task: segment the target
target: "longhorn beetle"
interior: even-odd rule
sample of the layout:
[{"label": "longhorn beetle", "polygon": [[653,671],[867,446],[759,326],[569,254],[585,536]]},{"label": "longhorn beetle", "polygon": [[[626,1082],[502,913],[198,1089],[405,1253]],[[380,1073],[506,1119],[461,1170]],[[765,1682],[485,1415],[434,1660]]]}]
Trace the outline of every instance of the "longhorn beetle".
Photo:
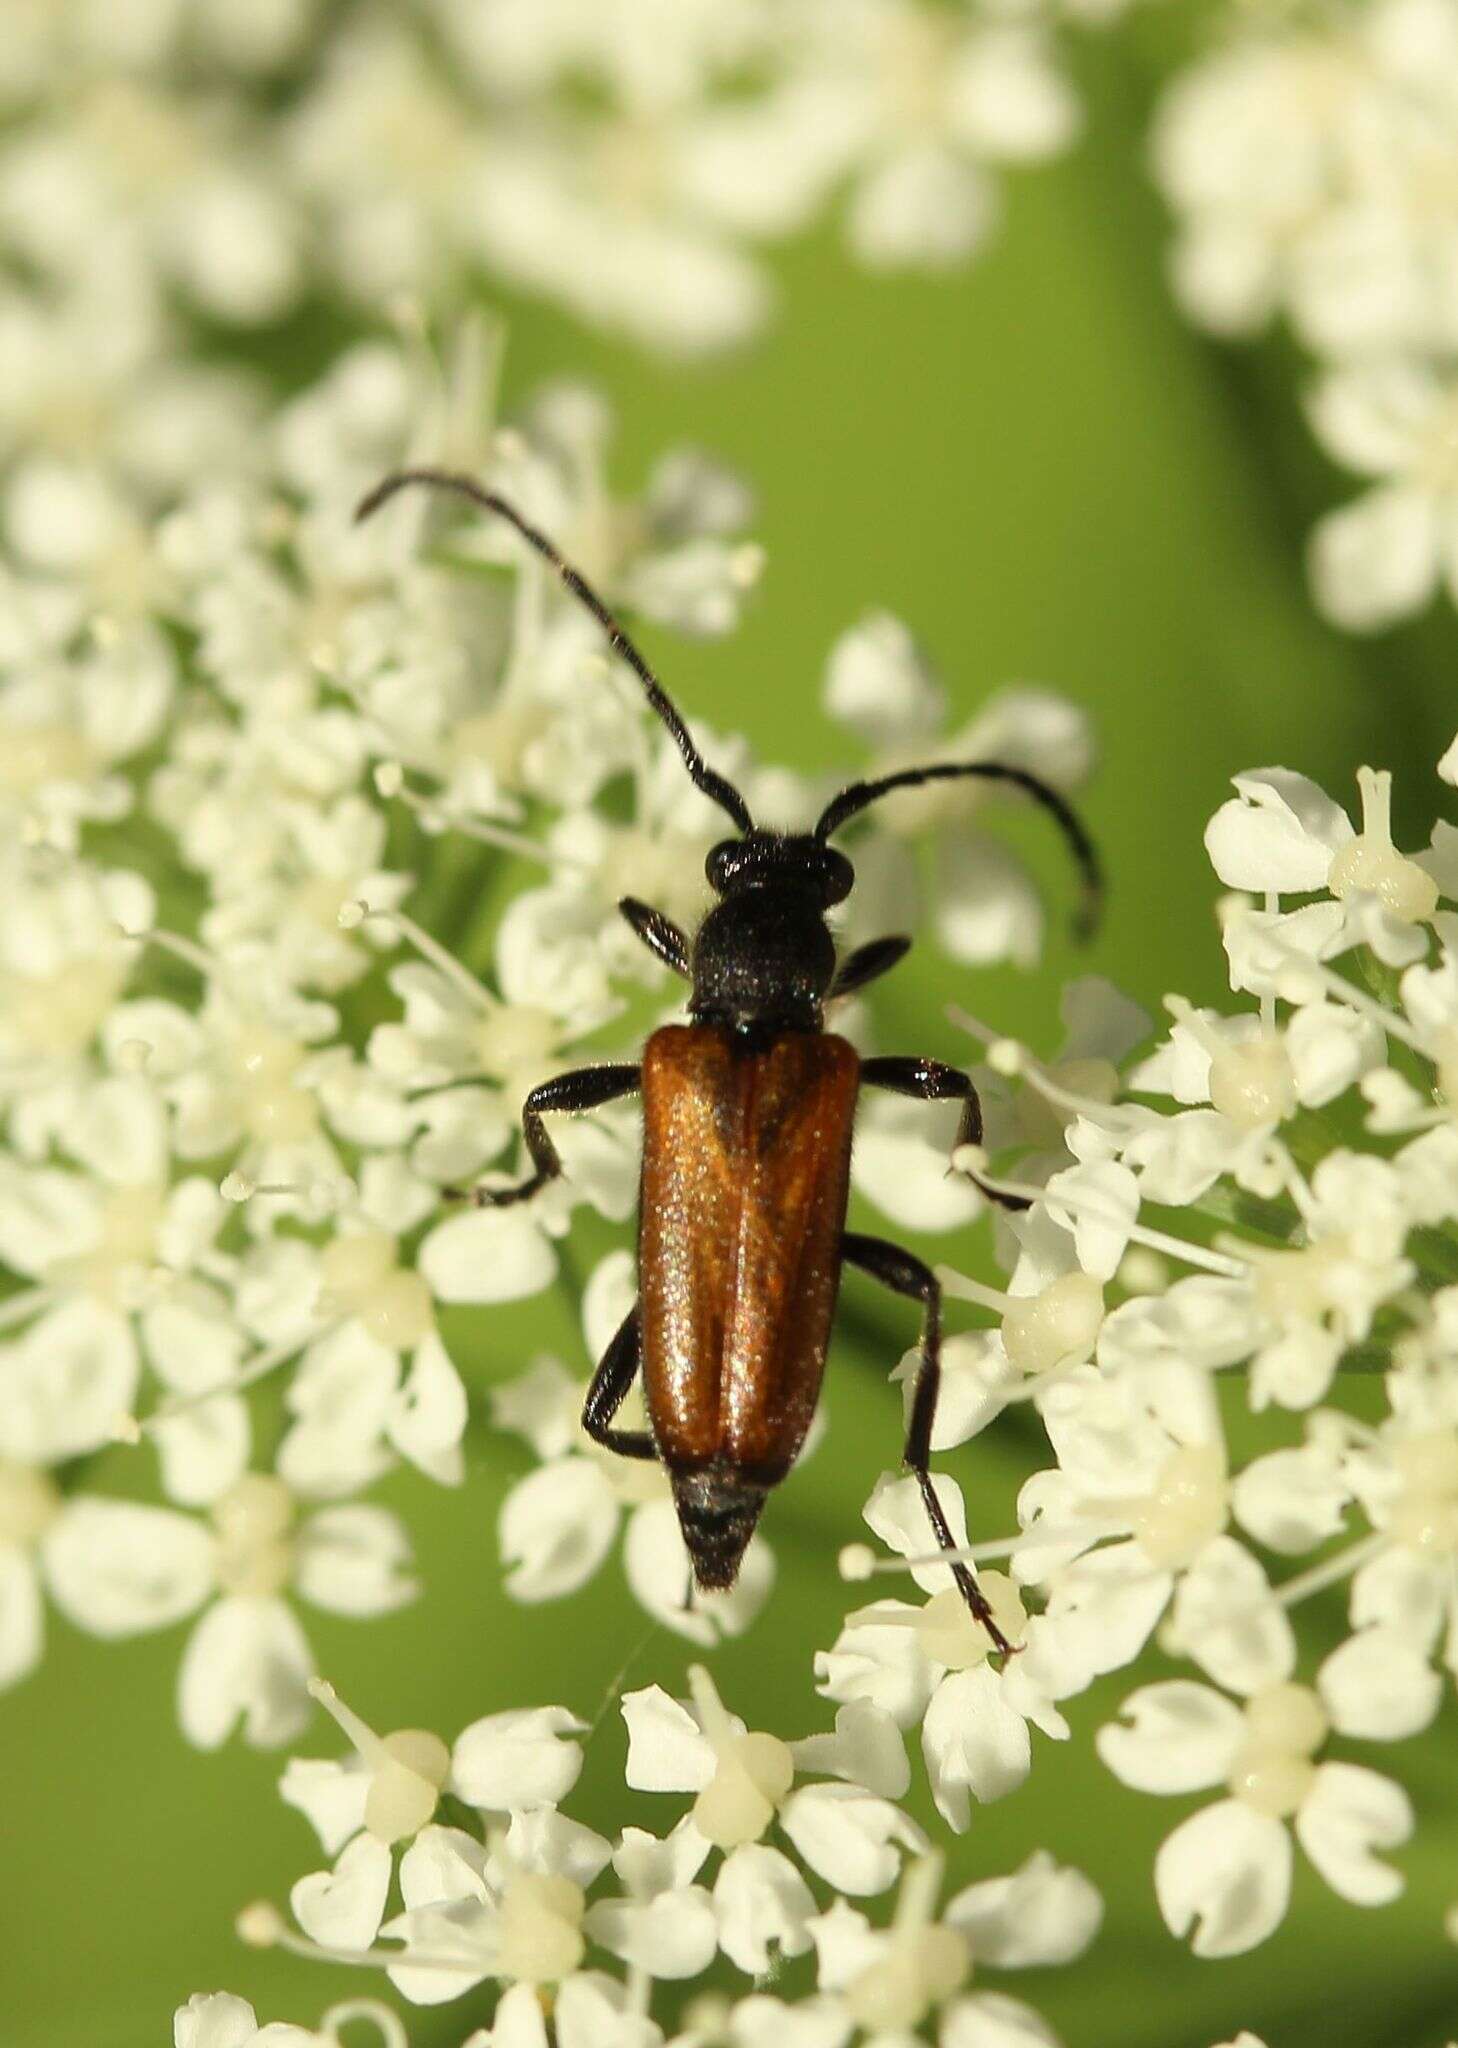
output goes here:
[{"label": "longhorn beetle", "polygon": [[[705,872],[717,899],[691,939],[659,910],[630,897],[618,906],[632,930],[663,963],[691,983],[690,1024],[656,1029],[637,1064],[608,1064],[565,1072],[530,1090],[522,1109],[523,1136],[533,1171],[517,1186],[459,1191],[456,1198],[489,1208],[528,1200],[563,1171],[543,1115],[586,1111],[640,1090],[644,1128],[638,1251],[640,1298],[611,1341],[586,1394],[582,1426],[596,1442],[624,1456],[664,1463],[697,1586],[708,1591],[732,1586],[768,1493],[789,1474],[817,1406],[842,1265],[847,1262],[923,1306],[920,1357],[904,1450],[939,1548],[956,1548],[928,1471],[940,1373],[941,1288],[930,1266],[901,1246],[845,1229],[853,1123],[859,1089],[870,1086],[926,1101],[961,1100],[960,1144],[981,1142],[982,1116],[974,1084],[964,1071],[922,1056],[859,1058],[850,1043],[824,1029],[824,1004],[868,985],[904,957],[907,936],[880,937],[839,959],[825,914],[851,892],[853,865],[829,840],[851,818],[892,791],[960,777],[1011,785],[1052,815],[1080,866],[1084,893],[1078,928],[1091,931],[1102,890],[1096,852],[1078,817],[1058,792],[1022,767],[994,761],[931,764],[852,784],[832,799],[808,834],[756,827],[741,791],[704,761],[671,699],[615,615],[547,538],[498,495],[457,472],[414,467],[389,475],[362,500],[355,517],[364,520],[408,485],[450,492],[509,523],[598,621],[674,741],[693,783],[729,816],[737,835],[712,847]],[[1001,1653],[1011,1650],[970,1570],[948,1559],[963,1599]],[[615,1428],[614,1416],[641,1371],[650,1429]]]}]

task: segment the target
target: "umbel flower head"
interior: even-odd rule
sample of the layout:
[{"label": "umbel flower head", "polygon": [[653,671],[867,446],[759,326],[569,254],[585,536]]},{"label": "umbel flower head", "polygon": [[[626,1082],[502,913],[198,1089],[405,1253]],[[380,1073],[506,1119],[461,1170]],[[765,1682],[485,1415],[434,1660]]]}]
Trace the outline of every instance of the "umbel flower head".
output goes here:
[{"label": "umbel flower head", "polygon": [[[1401,1742],[1429,1726],[1458,1667],[1452,1564],[1458,1549],[1458,1381],[1447,1249],[1458,1221],[1458,1131],[1451,1106],[1458,884],[1446,821],[1412,852],[1393,841],[1388,775],[1363,769],[1355,818],[1299,774],[1265,769],[1242,776],[1205,836],[1218,879],[1233,889],[1220,908],[1236,1006],[1228,1016],[1169,997],[1170,1031],[1114,1088],[1065,1072],[978,1025],[993,1077],[1016,1078],[1061,1124],[1061,1153],[1040,1146],[1004,1172],[977,1151],[978,1178],[1029,1205],[1004,1221],[1007,1294],[964,1278],[955,1288],[1002,1321],[951,1361],[952,1430],[964,1436],[1018,1401],[1037,1409],[1053,1458],[1023,1484],[1015,1533],[969,1546],[969,1563],[1006,1563],[1004,1626],[1030,1653],[994,1678],[959,1764],[937,1710],[955,1660],[926,1610],[892,1600],[859,1612],[819,1667],[825,1691],[883,1703],[905,1727],[921,1719],[928,1772],[943,1808],[957,1775],[975,1798],[999,1797],[1029,1769],[1026,1718],[1056,1736],[1092,1676],[1130,1665],[1150,1643],[1194,1672],[1139,1687],[1097,1741],[1101,1758],[1129,1786],[1166,1795],[1211,1790],[1216,1801],[1178,1824],[1155,1863],[1155,1894],[1167,1924],[1205,1956],[1233,1955],[1270,1937],[1288,1909],[1295,1842],[1340,1897],[1369,1908],[1395,1898],[1404,1880],[1388,1858],[1414,1831],[1414,1803],[1400,1784],[1347,1755],[1348,1743]],[[1297,1625],[1306,1599],[1349,1585],[1347,1632],[1311,1662]],[[1293,1421],[1238,1462],[1217,1380],[1238,1375],[1255,1418]],[[936,1569],[880,1493],[866,1520],[923,1578]],[[851,1576],[887,1568],[859,1550],[846,1559]],[[1021,1134],[988,1120],[1008,1150]]]}]

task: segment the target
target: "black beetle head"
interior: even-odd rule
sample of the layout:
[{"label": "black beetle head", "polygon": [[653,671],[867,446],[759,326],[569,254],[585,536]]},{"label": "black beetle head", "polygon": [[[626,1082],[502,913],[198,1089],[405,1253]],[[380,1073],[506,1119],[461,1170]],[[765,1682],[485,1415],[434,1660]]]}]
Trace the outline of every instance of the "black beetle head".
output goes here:
[{"label": "black beetle head", "polygon": [[824,909],[841,902],[850,894],[855,873],[847,857],[810,834],[782,834],[755,829],[739,839],[722,841],[711,850],[706,863],[707,880],[721,898],[748,889],[796,885],[816,896]]}]

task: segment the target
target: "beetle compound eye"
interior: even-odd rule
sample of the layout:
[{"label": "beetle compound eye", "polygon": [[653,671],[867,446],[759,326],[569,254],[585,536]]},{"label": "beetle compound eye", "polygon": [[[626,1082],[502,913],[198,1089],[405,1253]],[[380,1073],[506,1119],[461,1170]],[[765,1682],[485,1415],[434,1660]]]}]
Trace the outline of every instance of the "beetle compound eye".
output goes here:
[{"label": "beetle compound eye", "polygon": [[716,893],[723,894],[731,886],[741,862],[742,852],[742,841],[722,841],[711,849],[706,861],[706,878]]},{"label": "beetle compound eye", "polygon": [[854,870],[848,858],[834,849],[827,849],[824,856],[823,875],[824,898],[827,906],[837,905],[846,899],[854,885]]}]

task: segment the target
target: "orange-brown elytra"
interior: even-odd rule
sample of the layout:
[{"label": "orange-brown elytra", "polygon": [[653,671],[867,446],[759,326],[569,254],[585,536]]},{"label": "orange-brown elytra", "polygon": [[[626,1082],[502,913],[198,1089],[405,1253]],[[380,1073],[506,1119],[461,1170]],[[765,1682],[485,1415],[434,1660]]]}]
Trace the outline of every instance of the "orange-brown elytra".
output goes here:
[{"label": "orange-brown elytra", "polygon": [[[515,1187],[463,1191],[479,1207],[527,1200],[563,1170],[542,1116],[583,1111],[641,1089],[645,1116],[639,1235],[639,1299],[608,1347],[585,1397],[583,1428],[608,1449],[665,1464],[696,1582],[705,1589],[731,1586],[768,1492],[788,1474],[816,1410],[842,1267],[848,1262],[923,1305],[921,1349],[904,1449],[940,1549],[956,1548],[928,1471],[939,1381],[941,1289],[931,1268],[903,1247],[845,1230],[853,1122],[860,1088],[878,1087],[922,1100],[961,1100],[960,1144],[981,1141],[981,1106],[968,1074],[919,1056],[859,1059],[850,1044],[824,1030],[825,1003],[866,985],[900,960],[911,941],[888,935],[839,958],[825,916],[854,886],[851,862],[827,842],[847,820],[892,790],[961,777],[1012,785],[1054,817],[1083,873],[1080,929],[1092,928],[1101,889],[1092,841],[1063,796],[1025,768],[994,761],[933,764],[850,785],[829,803],[812,832],[787,834],[756,827],[740,790],[705,763],[674,705],[623,627],[589,585],[509,503],[463,474],[415,468],[387,476],[358,507],[362,519],[411,484],[451,492],[508,521],[597,619],[675,742],[693,783],[730,816],[738,835],[711,850],[706,875],[717,899],[691,939],[658,910],[629,898],[619,906],[630,927],[663,962],[691,983],[690,1024],[655,1031],[639,1064],[606,1065],[564,1073],[531,1090],[523,1106],[523,1134],[533,1172]],[[969,1607],[1003,1653],[1009,1649],[969,1568],[949,1556],[948,1567]],[[650,1428],[621,1430],[613,1419],[641,1371]]]}]

